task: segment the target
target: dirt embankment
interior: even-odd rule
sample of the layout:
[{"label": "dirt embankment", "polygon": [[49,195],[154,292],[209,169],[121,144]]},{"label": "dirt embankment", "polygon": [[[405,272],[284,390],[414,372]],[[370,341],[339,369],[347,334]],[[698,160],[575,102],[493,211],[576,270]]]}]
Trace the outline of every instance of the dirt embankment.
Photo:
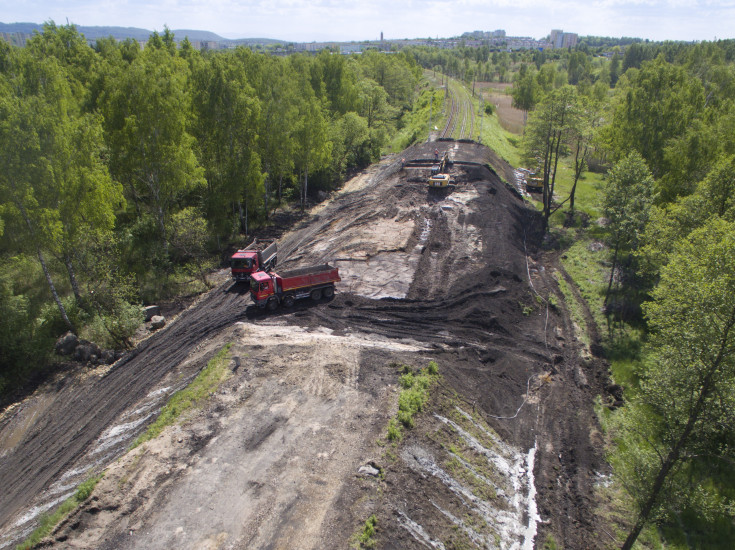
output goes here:
[{"label": "dirt embankment", "polygon": [[[385,548],[465,547],[534,548],[551,536],[561,547],[595,547],[600,524],[593,514],[596,473],[603,471],[591,398],[601,391],[605,367],[593,358],[582,360],[567,313],[546,299],[556,292],[550,267],[536,252],[539,219],[503,181],[512,181],[512,170],[485,148],[471,143],[440,142],[454,160],[455,189],[432,192],[422,183],[430,168],[401,168],[399,157],[388,159],[351,181],[344,190],[278,242],[284,267],[331,262],[339,267],[343,280],[334,299],[265,315],[251,307],[244,291],[227,283],[214,290],[107,373],[90,376],[83,384],[52,389],[4,415],[0,437],[7,437],[0,467],[0,486],[8,487],[0,508],[0,539],[7,545],[34,524],[38,511],[72,490],[74,484],[97,469],[108,468],[93,496],[43,543],[45,547],[74,548],[343,548],[371,514],[378,519],[377,546]],[[204,407],[158,438],[126,454],[124,448],[145,426],[168,395],[183,385],[226,343],[233,343],[230,377]],[[400,364],[420,368],[435,360],[443,377],[413,428],[398,445],[385,441],[387,422],[396,413]],[[404,151],[404,159],[431,159],[436,143]]]}]

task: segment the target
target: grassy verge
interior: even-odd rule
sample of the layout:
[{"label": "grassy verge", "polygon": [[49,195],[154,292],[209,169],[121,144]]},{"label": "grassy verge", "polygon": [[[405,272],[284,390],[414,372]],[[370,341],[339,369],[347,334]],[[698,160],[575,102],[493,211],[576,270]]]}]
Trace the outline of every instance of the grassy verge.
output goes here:
[{"label": "grassy verge", "polygon": [[42,516],[39,525],[29,536],[25,541],[16,546],[16,550],[28,550],[34,547],[44,538],[49,535],[56,526],[82,503],[90,496],[98,482],[103,478],[102,474],[91,478],[81,484],[77,489],[74,495],[70,497],[57,507],[53,513]]},{"label": "grassy verge", "polygon": [[147,431],[137,438],[131,448],[134,448],[146,441],[153,439],[159,435],[165,427],[174,424],[183,413],[197,406],[210,395],[229,374],[228,364],[229,360],[229,350],[232,344],[228,344],[214,356],[189,386],[175,393],[163,408],[156,421],[151,424]]}]

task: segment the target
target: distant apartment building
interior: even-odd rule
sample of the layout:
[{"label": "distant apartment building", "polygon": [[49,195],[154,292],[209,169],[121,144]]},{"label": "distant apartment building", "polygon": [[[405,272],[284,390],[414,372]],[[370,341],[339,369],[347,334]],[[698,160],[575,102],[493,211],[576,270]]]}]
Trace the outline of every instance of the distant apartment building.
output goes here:
[{"label": "distant apartment building", "polygon": [[555,29],[551,31],[549,39],[552,48],[570,48],[576,46],[578,42],[578,34],[574,33],[566,33],[562,30]]}]

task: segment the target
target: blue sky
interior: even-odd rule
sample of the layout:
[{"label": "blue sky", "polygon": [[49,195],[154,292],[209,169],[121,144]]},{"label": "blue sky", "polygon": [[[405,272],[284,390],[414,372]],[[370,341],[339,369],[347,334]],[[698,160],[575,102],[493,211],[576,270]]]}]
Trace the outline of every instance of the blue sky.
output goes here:
[{"label": "blue sky", "polygon": [[58,24],[73,23],[80,26],[128,26],[160,31],[164,28],[208,30],[228,38],[264,37],[295,41],[342,41],[379,39],[381,31],[389,39],[454,36],[466,31],[504,29],[509,35],[541,38],[548,35],[552,28],[583,35],[640,37],[655,40],[710,40],[735,37],[735,1],[679,0],[424,0],[147,0],[0,0],[0,23],[54,21]]}]

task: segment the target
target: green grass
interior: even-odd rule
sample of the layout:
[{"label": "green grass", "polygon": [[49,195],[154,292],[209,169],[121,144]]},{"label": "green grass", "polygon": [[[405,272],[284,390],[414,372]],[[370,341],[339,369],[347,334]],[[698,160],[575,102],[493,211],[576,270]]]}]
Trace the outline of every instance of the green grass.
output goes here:
[{"label": "green grass", "polygon": [[146,441],[153,439],[161,433],[164,428],[175,423],[183,413],[196,407],[212,393],[229,374],[228,364],[229,360],[229,350],[232,344],[228,344],[214,356],[189,386],[175,393],[162,409],[156,421],[151,424],[147,431],[139,436],[132,446],[134,448]]},{"label": "green grass", "polygon": [[438,365],[432,360],[427,367],[416,372],[406,365],[401,365],[400,369],[405,373],[399,378],[399,383],[402,389],[398,399],[398,414],[388,422],[387,440],[397,442],[402,438],[402,428],[411,429],[414,425],[414,416],[422,411],[429,397],[429,388],[439,379]]},{"label": "green grass", "polygon": [[[584,172],[579,179],[575,193],[575,211],[585,212],[593,223],[602,216],[601,199],[604,182],[602,174],[590,172]],[[565,200],[569,195],[573,185],[574,173],[572,165],[574,159],[565,159],[559,162],[555,184],[555,195],[560,200]],[[564,211],[568,210],[568,202],[555,214],[560,218],[552,221],[552,225],[560,225],[559,221],[563,222]]]},{"label": "green grass", "polygon": [[376,544],[374,537],[377,530],[377,518],[375,514],[373,514],[366,520],[361,529],[352,537],[351,544],[352,548],[356,550],[366,548],[374,548]]},{"label": "green grass", "polygon": [[91,478],[82,483],[77,489],[74,495],[67,499],[59,505],[53,513],[44,515],[41,517],[39,526],[31,533],[27,539],[20,544],[16,546],[16,550],[28,550],[36,546],[40,541],[51,533],[56,526],[90,496],[98,482],[103,478],[102,474]]}]

